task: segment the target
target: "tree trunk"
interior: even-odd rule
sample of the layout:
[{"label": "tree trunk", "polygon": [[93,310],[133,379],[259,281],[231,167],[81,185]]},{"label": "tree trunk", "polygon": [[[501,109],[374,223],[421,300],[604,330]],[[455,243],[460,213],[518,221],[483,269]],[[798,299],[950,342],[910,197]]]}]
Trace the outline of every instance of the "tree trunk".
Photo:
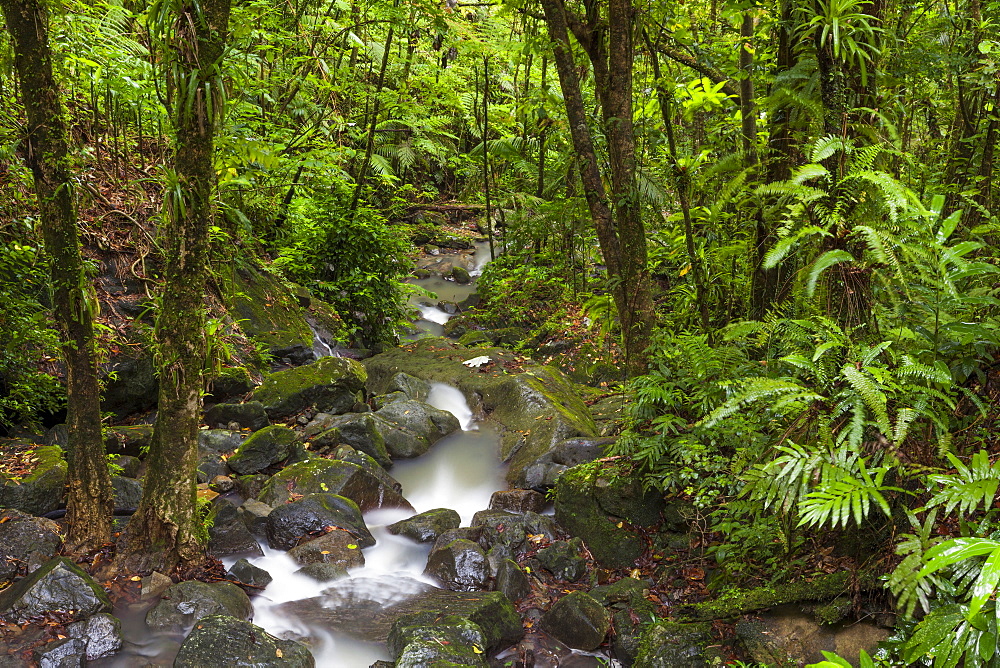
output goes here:
[{"label": "tree trunk", "polygon": [[[645,372],[648,359],[647,351],[655,318],[647,261],[646,240],[635,181],[636,162],[632,110],[633,9],[630,0],[610,0],[607,25],[600,21],[598,3],[589,3],[586,25],[573,17],[573,31],[590,57],[595,74],[608,144],[611,173],[611,202],[605,189],[592,139],[568,36],[568,15],[561,0],[542,0],[550,37],[584,190],[608,273],[622,328],[628,375],[635,376]],[[604,40],[605,30],[609,32],[607,49]]]},{"label": "tree trunk", "polygon": [[33,174],[45,247],[51,262],[54,314],[60,332],[67,377],[68,414],[67,421],[69,434],[67,516],[69,527],[66,543],[71,550],[88,551],[110,542],[112,491],[102,436],[98,374],[94,340],[93,317],[98,304],[85,275],[78,236],[70,175],[67,139],[58,89],[53,74],[47,29],[48,18],[43,5],[37,0],[1,0],[0,5],[14,43],[14,59],[27,117],[27,163]]},{"label": "tree trunk", "polygon": [[164,285],[155,330],[160,387],[157,417],[148,458],[142,500],[127,529],[125,548],[119,556],[119,564],[126,569],[142,572],[169,570],[202,562],[205,554],[196,501],[196,468],[201,403],[207,350],[204,297],[209,270],[209,228],[214,218],[213,195],[216,179],[213,163],[214,131],[222,116],[221,74],[220,67],[229,20],[230,0],[202,0],[199,5],[190,0],[182,5],[163,53],[176,75],[168,77],[176,136],[174,163],[176,182],[167,186],[167,219],[163,232],[165,251]]}]

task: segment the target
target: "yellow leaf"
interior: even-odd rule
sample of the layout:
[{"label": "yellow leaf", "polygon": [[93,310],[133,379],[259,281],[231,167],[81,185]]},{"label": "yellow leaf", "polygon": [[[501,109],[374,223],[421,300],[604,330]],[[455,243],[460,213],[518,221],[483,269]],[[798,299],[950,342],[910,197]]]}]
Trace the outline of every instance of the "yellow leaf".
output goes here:
[{"label": "yellow leaf", "polygon": [[275,650],[276,657],[281,658],[283,657],[283,653],[281,649],[279,648]]},{"label": "yellow leaf", "polygon": [[131,581],[136,582],[141,581],[141,577],[137,575],[136,576],[132,576],[130,579]]},{"label": "yellow leaf", "polygon": [[623,522],[620,522],[616,524],[617,528],[623,528]]},{"label": "yellow leaf", "polygon": [[330,553],[330,551],[324,550],[320,552],[322,553],[321,554],[325,555]]},{"label": "yellow leaf", "polygon": [[357,549],[359,545],[355,544],[348,544],[347,547],[349,549]]},{"label": "yellow leaf", "polygon": [[483,653],[483,649],[478,646],[474,644],[472,646],[473,651],[477,654],[481,654]]},{"label": "yellow leaf", "polygon": [[679,273],[679,276],[682,277],[686,275],[691,269],[691,264],[687,264]]}]

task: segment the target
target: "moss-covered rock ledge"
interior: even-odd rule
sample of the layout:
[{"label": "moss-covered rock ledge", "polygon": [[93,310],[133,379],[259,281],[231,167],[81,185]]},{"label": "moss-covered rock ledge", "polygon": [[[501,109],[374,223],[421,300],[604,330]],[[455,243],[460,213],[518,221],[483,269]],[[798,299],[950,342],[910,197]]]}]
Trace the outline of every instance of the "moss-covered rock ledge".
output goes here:
[{"label": "moss-covered rock ledge", "polygon": [[[513,486],[523,486],[525,470],[563,439],[595,436],[598,430],[588,409],[574,387],[557,368],[541,365],[528,358],[501,348],[467,348],[447,339],[431,338],[383,353],[363,361],[368,374],[367,389],[374,394],[386,394],[396,374],[402,372],[427,381],[444,383],[457,387],[467,399],[472,409],[501,429],[501,458],[509,464],[507,479]],[[489,357],[489,363],[471,368],[462,363],[478,357]]]}]

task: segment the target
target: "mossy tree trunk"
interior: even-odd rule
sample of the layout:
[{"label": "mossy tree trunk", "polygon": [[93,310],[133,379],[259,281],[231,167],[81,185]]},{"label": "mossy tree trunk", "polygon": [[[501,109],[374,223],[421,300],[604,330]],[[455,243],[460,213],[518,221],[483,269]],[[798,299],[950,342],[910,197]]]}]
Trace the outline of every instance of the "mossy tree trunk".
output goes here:
[{"label": "mossy tree trunk", "polygon": [[[628,375],[635,376],[645,372],[648,360],[647,351],[655,317],[647,258],[646,239],[636,183],[635,139],[632,118],[632,89],[634,10],[630,0],[609,0],[606,22],[601,16],[601,2],[586,3],[587,17],[580,18],[568,11],[562,0],[541,0],[544,12],[586,197],[608,272],[622,328]],[[589,56],[596,80],[609,156],[611,192],[606,191],[596,155],[581,92],[580,83],[568,36],[570,29]]]},{"label": "mossy tree trunk", "polygon": [[201,405],[207,350],[204,298],[209,271],[210,231],[214,215],[213,194],[217,182],[213,164],[214,130],[222,115],[221,65],[230,11],[230,0],[180,0],[176,4],[164,3],[157,25],[163,40],[161,52],[167,72],[168,101],[176,134],[173,173],[168,179],[165,201],[166,213],[162,235],[165,252],[164,282],[155,329],[157,363],[160,380],[157,418],[150,448],[142,500],[127,529],[125,544],[118,561],[119,568],[144,572],[197,565],[205,559],[196,499],[196,468]]},{"label": "mossy tree trunk", "polygon": [[69,527],[66,543],[71,550],[88,551],[109,542],[112,504],[112,491],[102,436],[98,374],[93,322],[96,300],[86,278],[77,230],[70,175],[67,138],[59,92],[53,75],[51,52],[48,42],[48,14],[39,0],[0,0],[0,4],[14,45],[15,64],[27,117],[25,155],[34,180],[46,252],[50,258],[54,313],[60,332],[67,377],[69,452],[67,511]]}]

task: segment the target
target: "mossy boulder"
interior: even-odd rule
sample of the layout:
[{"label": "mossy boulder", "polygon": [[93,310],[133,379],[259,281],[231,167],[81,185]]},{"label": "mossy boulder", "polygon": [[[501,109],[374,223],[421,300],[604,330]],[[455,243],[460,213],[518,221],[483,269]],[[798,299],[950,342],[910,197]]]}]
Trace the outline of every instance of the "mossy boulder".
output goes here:
[{"label": "mossy boulder", "polygon": [[223,368],[210,382],[206,399],[216,402],[221,402],[248,394],[255,386],[253,379],[247,368],[240,366]]},{"label": "mossy boulder", "polygon": [[[684,620],[703,621],[731,618],[744,614],[789,603],[833,599],[851,590],[853,574],[846,572],[838,572],[816,576],[808,581],[802,581],[766,586],[749,589],[731,589],[723,592],[711,600],[681,607],[677,610],[679,618]],[[866,586],[863,579],[874,580],[870,575],[862,575],[862,586]]]},{"label": "mossy boulder", "polygon": [[390,534],[404,536],[419,542],[426,543],[435,541],[440,535],[446,531],[458,528],[462,522],[456,510],[441,508],[427,511],[403,520],[391,524],[386,527]]},{"label": "mossy boulder", "polygon": [[442,438],[460,429],[460,422],[452,413],[434,407],[420,401],[411,400],[390,403],[377,411],[373,415],[385,425],[382,434],[388,454],[394,459],[417,457],[427,452],[433,444]]},{"label": "mossy boulder", "polygon": [[243,619],[226,615],[212,615],[200,619],[190,634],[183,642],[173,664],[174,668],[207,668],[213,666],[226,666],[232,668],[313,668],[315,660],[307,647],[299,642],[278,639],[260,628]]},{"label": "mossy boulder", "polygon": [[[386,352],[363,361],[369,375],[367,387],[375,394],[385,394],[393,376],[402,372],[433,382],[441,382],[455,386],[465,395],[473,409],[482,411],[501,431],[501,458],[509,463],[507,479],[513,487],[524,487],[524,475],[527,468],[565,438],[595,436],[596,427],[585,404],[575,389],[557,369],[536,364],[510,351],[499,348],[466,348],[446,339],[422,339],[407,346]],[[476,368],[465,366],[463,362],[479,356],[490,357],[490,362]],[[518,373],[509,373],[508,368],[524,369]]]},{"label": "mossy boulder", "polygon": [[196,581],[185,581],[170,586],[164,592],[162,598],[146,615],[146,624],[155,631],[180,635],[187,634],[200,619],[211,615],[227,615],[244,620],[251,619],[253,611],[252,605],[246,593],[237,585],[227,582],[208,583]]},{"label": "mossy boulder", "polygon": [[262,343],[274,358],[287,359],[296,365],[314,359],[313,346],[313,334],[305,318],[305,313],[292,293],[291,287],[274,274],[259,266],[243,264],[223,271],[220,276],[225,301],[234,319],[238,321],[243,332]]},{"label": "mossy boulder", "polygon": [[64,495],[68,468],[61,449],[57,446],[42,446],[35,449],[33,455],[35,468],[30,474],[21,478],[13,478],[0,474],[0,507],[13,508],[32,515],[40,515],[59,508]]},{"label": "mossy boulder", "polygon": [[259,430],[254,433],[242,443],[233,455],[227,461],[229,468],[242,476],[259,472],[288,458],[293,444],[298,441],[298,434],[293,430],[287,427],[279,425],[272,425]]},{"label": "mossy boulder", "polygon": [[653,490],[643,491],[640,477],[615,467],[607,468],[593,464],[584,464],[568,470],[559,477],[555,489],[555,512],[557,522],[571,534],[582,538],[596,560],[605,565],[616,568],[630,568],[644,551],[646,541],[630,524],[647,526],[656,522],[664,505],[662,497]]},{"label": "mossy boulder", "polygon": [[118,420],[132,414],[148,410],[156,406],[158,399],[158,380],[154,367],[152,355],[147,346],[123,346],[126,352],[113,358],[104,366],[105,386],[102,394],[101,407],[102,411],[112,413]]},{"label": "mossy boulder", "polygon": [[665,621],[659,621],[649,626],[642,632],[634,668],[707,668],[711,664],[707,658],[704,647],[711,641],[710,625],[706,623],[696,624],[689,624]]},{"label": "mossy boulder", "polygon": [[315,493],[307,495],[300,499],[277,507],[268,515],[265,528],[269,544],[272,548],[287,550],[295,547],[302,537],[319,532],[339,529],[346,531],[357,539],[356,544],[363,548],[374,545],[375,541],[368,530],[358,506],[355,502],[345,497],[328,493]]},{"label": "mossy boulder", "polygon": [[610,584],[597,587],[589,592],[592,597],[608,609],[612,616],[613,635],[611,641],[611,649],[614,657],[626,665],[631,665],[636,660],[641,640],[642,631],[649,619],[655,615],[656,607],[647,597],[649,593],[649,582],[627,577]]},{"label": "mossy boulder", "polygon": [[479,330],[471,330],[462,335],[459,339],[460,344],[467,347],[486,346],[492,346],[493,342],[486,332]]},{"label": "mossy boulder", "polygon": [[225,429],[234,423],[240,427],[256,431],[268,426],[270,422],[263,404],[257,400],[243,403],[228,403],[218,404],[207,410],[203,421],[210,426]]},{"label": "mossy boulder", "polygon": [[388,637],[387,644],[390,654],[396,661],[396,666],[426,666],[446,664],[468,666],[487,666],[485,655],[486,639],[480,627],[469,620],[456,615],[442,617],[432,612],[408,614],[394,623]]},{"label": "mossy boulder", "polygon": [[289,416],[310,407],[319,411],[333,414],[344,413],[352,409],[359,400],[359,394],[364,388],[367,375],[363,366],[355,360],[336,357],[325,357],[315,362],[299,367],[273,373],[264,378],[264,382],[254,391],[253,399],[261,402],[272,419]]},{"label": "mossy boulder", "polygon": [[394,479],[390,485],[357,464],[343,460],[315,459],[288,466],[270,479],[259,494],[260,501],[273,507],[287,502],[296,495],[319,493],[336,494],[350,499],[358,505],[362,512],[384,508],[400,508],[412,510],[412,506],[400,495],[401,486]]},{"label": "mossy boulder", "polygon": [[387,448],[384,433],[390,430],[392,426],[369,413],[350,413],[339,415],[324,414],[317,415],[307,427],[305,433],[307,437],[317,429],[323,429],[312,437],[312,447],[317,449],[345,444],[370,456],[382,467],[389,467],[392,461]]},{"label": "mossy boulder", "polygon": [[604,640],[610,628],[611,622],[610,616],[600,603],[583,591],[575,591],[557,600],[540,620],[540,628],[550,635],[573,649],[588,650],[596,649]]},{"label": "mossy boulder", "polygon": [[111,604],[107,594],[101,586],[78,566],[66,558],[61,557],[49,560],[32,573],[4,591],[0,596],[0,618],[8,622],[23,624],[34,618],[43,617],[55,611],[67,612],[68,621],[77,621],[111,609]]}]

